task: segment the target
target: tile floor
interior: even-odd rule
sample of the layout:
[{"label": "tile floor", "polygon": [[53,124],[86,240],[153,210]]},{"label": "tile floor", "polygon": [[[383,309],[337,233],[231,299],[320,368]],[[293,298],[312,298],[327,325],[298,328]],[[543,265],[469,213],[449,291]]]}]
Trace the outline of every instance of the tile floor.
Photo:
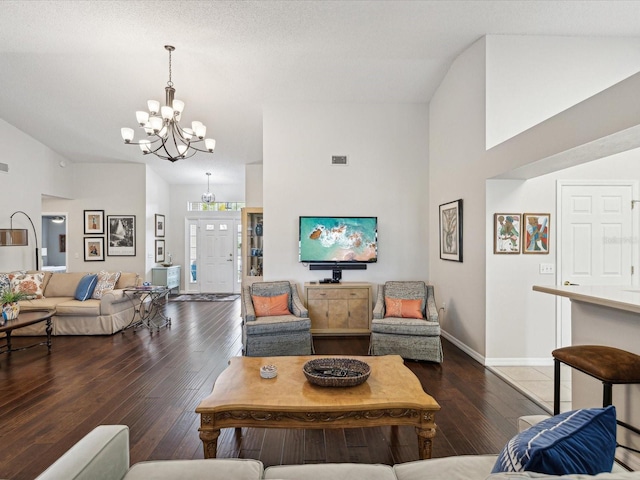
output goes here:
[{"label": "tile floor", "polygon": [[[517,389],[551,413],[553,412],[553,396],[554,370],[553,366],[537,366],[533,367],[511,366],[503,366],[499,367],[489,367],[491,370]],[[562,365],[561,376],[562,381],[561,386],[561,412],[571,410],[571,370],[569,367]]]}]

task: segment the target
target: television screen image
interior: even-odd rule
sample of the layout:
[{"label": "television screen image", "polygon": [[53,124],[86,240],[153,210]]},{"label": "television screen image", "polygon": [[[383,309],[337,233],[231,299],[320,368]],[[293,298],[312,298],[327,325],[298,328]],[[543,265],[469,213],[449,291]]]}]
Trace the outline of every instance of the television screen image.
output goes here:
[{"label": "television screen image", "polygon": [[299,262],[345,262],[352,263],[356,262],[371,263],[377,262],[377,217],[317,217],[301,216],[299,222]]}]

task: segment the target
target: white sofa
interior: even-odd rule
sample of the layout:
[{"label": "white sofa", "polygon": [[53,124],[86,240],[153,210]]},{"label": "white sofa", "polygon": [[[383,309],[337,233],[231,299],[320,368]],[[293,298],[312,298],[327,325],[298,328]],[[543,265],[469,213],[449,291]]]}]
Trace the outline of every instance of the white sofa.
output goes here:
[{"label": "white sofa", "polygon": [[[56,310],[52,320],[52,335],[111,335],[129,325],[133,318],[138,299],[126,296],[123,292],[124,288],[139,285],[141,280],[137,273],[129,272],[121,272],[114,289],[104,294],[101,299],[90,299],[83,301],[76,300],[74,296],[79,282],[88,272],[76,272],[68,273],[43,271],[44,278],[42,284],[44,298],[19,301],[20,307],[22,311],[49,309]],[[12,336],[22,336],[45,335],[45,322],[14,330]]]},{"label": "white sofa", "polygon": [[[609,480],[640,480],[640,472],[626,472],[616,465],[613,472],[592,476],[585,475],[551,476],[532,473],[508,473],[490,474],[497,455],[458,456],[403,463],[395,466],[345,463],[339,464],[316,464],[272,466],[264,469],[261,461],[246,459],[158,460],[138,463],[129,467],[129,431],[126,425],[105,425],[96,427],[39,476],[35,480],[149,480],[153,479],[194,480],[202,479],[217,480],[258,480],[262,479],[299,480],[486,480],[544,479],[582,480],[586,479]],[[519,428],[524,429],[545,416],[522,417],[519,421]]]}]

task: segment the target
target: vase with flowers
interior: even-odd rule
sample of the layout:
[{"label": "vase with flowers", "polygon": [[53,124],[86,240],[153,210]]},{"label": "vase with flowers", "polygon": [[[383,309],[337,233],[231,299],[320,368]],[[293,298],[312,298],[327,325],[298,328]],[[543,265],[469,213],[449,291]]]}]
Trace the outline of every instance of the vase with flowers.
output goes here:
[{"label": "vase with flowers", "polygon": [[3,322],[8,320],[12,320],[18,317],[20,309],[19,301],[29,298],[27,294],[23,292],[16,292],[9,290],[5,290],[0,296],[0,303],[2,306],[2,318]]}]

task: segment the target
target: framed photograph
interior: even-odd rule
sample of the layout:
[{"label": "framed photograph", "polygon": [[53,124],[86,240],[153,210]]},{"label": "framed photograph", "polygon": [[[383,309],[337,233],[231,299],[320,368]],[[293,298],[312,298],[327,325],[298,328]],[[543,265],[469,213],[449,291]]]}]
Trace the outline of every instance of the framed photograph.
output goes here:
[{"label": "framed photograph", "polygon": [[66,234],[59,234],[59,252],[62,253],[66,253]]},{"label": "framed photograph", "polygon": [[459,262],[463,262],[463,216],[463,201],[460,199],[439,206],[439,227],[440,259]]},{"label": "framed photograph", "polygon": [[84,210],[84,235],[97,235],[105,233],[104,228],[104,210]]},{"label": "framed photograph", "polygon": [[155,262],[158,263],[163,263],[165,260],[165,240],[155,240]]},{"label": "framed photograph", "polygon": [[135,215],[114,215],[112,216],[107,216],[107,256],[136,256],[136,234]]},{"label": "framed photograph", "polygon": [[160,214],[155,214],[155,236],[158,237],[165,237],[165,216]]},{"label": "framed photograph", "polygon": [[84,261],[105,261],[104,250],[104,237],[84,237]]},{"label": "framed photograph", "polygon": [[522,254],[549,254],[550,219],[550,213],[523,213],[523,235]]},{"label": "framed photograph", "polygon": [[507,213],[494,213],[494,254],[519,254],[521,249],[520,245],[521,231],[521,214]]}]

